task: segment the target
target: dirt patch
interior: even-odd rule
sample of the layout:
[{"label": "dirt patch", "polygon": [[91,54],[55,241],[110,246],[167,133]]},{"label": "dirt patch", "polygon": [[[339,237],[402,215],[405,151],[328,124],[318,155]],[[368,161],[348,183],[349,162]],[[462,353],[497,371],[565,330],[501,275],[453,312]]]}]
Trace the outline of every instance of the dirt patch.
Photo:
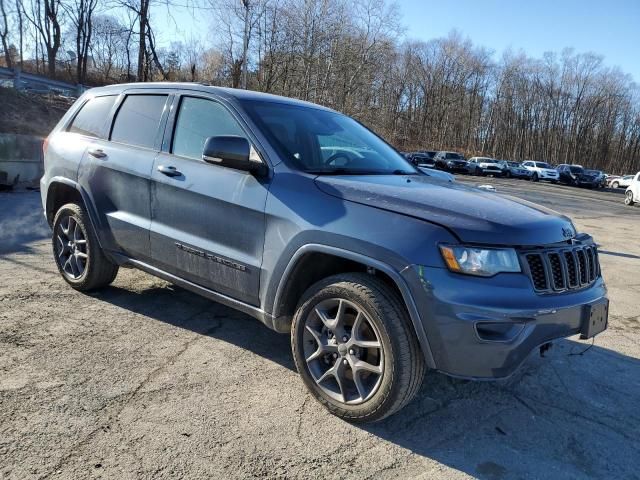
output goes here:
[{"label": "dirt patch", "polygon": [[14,89],[0,87],[0,105],[2,105],[2,115],[0,115],[0,133],[14,133],[46,137],[59,120],[73,103],[76,99],[57,95],[43,95],[22,93]]}]

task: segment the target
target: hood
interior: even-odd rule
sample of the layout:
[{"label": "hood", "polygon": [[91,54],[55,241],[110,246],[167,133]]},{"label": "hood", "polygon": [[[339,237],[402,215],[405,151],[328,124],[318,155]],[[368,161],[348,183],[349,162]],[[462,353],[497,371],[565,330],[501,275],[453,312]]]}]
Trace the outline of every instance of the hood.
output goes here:
[{"label": "hood", "polygon": [[461,241],[469,243],[511,245],[542,245],[565,241],[575,235],[575,229],[569,219],[547,208],[515,198],[455,183],[450,183],[423,176],[371,175],[367,176],[319,176],[314,180],[318,188],[327,194],[346,200],[418,218],[446,227],[455,233]]}]

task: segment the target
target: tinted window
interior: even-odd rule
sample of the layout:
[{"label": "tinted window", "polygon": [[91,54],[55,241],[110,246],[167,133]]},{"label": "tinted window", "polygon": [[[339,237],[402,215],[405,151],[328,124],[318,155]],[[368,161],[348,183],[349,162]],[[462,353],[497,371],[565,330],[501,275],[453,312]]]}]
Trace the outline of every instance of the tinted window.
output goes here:
[{"label": "tinted window", "polygon": [[137,146],[151,148],[154,146],[160,120],[167,97],[166,95],[131,95],[126,97],[117,114],[111,135],[111,140]]},{"label": "tinted window", "polygon": [[85,135],[96,137],[100,137],[107,117],[115,101],[116,96],[103,96],[101,97],[95,97],[83,105],[69,126],[68,131]]},{"label": "tinted window", "polygon": [[569,168],[571,172],[572,173],[576,174],[583,173],[583,168],[578,166],[570,166]]},{"label": "tinted window", "polygon": [[536,167],[541,168],[545,168],[549,169],[553,168],[547,163],[543,162],[536,162]]},{"label": "tinted window", "polygon": [[223,106],[216,102],[204,99],[189,97],[184,97],[181,102],[175,129],[172,151],[174,154],[196,159],[201,159],[205,140],[211,136],[232,135],[246,137],[241,128],[233,117]]}]

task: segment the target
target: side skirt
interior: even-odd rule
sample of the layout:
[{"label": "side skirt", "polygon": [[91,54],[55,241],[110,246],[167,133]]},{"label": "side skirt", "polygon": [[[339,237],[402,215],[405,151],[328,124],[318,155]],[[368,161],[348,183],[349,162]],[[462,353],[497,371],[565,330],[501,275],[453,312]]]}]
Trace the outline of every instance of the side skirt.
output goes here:
[{"label": "side skirt", "polygon": [[160,269],[135,259],[112,253],[119,265],[133,267],[174,284],[208,299],[242,312],[255,318],[263,323],[269,328],[274,329],[273,321],[273,317],[269,314],[261,309],[245,303],[223,294],[219,293],[186,280]]}]

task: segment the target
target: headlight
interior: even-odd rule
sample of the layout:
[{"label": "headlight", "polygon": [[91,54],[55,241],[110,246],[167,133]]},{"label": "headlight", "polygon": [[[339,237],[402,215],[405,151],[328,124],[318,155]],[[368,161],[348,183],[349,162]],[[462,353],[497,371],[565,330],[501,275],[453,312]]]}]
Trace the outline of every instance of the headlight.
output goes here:
[{"label": "headlight", "polygon": [[521,270],[517,254],[514,249],[482,248],[459,246],[449,246],[441,245],[440,248],[442,255],[448,268],[454,272],[487,277],[492,276],[498,273],[509,272],[520,272]]}]

